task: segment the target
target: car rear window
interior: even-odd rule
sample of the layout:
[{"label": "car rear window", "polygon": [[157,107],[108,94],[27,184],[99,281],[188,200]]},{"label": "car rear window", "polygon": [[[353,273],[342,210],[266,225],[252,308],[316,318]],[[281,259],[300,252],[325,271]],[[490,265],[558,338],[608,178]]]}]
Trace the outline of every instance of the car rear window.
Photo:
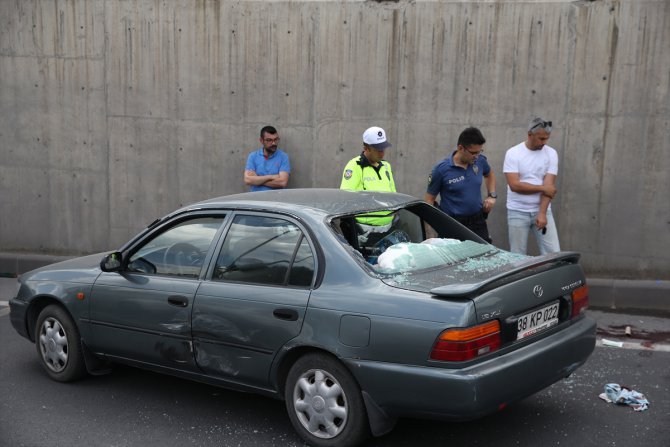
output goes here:
[{"label": "car rear window", "polygon": [[488,271],[527,257],[505,251],[485,242],[445,214],[426,204],[415,205],[410,207],[396,210],[380,210],[333,219],[332,226],[337,233],[362,256],[369,267],[377,273],[386,274],[396,274],[457,265],[459,270],[477,272]]}]

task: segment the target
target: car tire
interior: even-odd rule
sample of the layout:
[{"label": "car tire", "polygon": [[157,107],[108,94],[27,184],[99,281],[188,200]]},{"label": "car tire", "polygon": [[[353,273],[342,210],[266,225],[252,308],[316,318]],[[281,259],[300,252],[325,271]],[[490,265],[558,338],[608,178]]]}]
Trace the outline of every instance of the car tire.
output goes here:
[{"label": "car tire", "polygon": [[318,353],[312,353],[299,358],[289,371],[285,385],[285,397],[288,414],[295,429],[308,444],[316,447],[353,446],[359,444],[369,437],[370,431],[367,413],[358,384],[344,365],[329,355]]},{"label": "car tire", "polygon": [[86,370],[79,333],[72,319],[64,309],[56,305],[49,305],[42,310],[38,316],[35,333],[35,344],[39,358],[48,375],[54,380],[62,382],[73,381],[86,375]]}]

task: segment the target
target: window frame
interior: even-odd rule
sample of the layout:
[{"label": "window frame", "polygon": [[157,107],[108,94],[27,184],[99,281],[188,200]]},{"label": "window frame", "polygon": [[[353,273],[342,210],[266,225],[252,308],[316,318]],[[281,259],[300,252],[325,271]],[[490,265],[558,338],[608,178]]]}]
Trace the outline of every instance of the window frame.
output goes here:
[{"label": "window frame", "polygon": [[[286,288],[295,288],[303,290],[307,289],[311,290],[318,287],[321,281],[323,275],[320,267],[324,261],[319,246],[314,243],[314,237],[312,231],[303,222],[292,215],[281,213],[247,210],[233,210],[229,214],[212,252],[208,268],[204,276],[207,280],[219,283],[248,284],[254,286],[279,287]],[[233,224],[238,216],[250,216],[284,220],[300,229],[301,235],[294,247],[290,263],[285,277],[284,284],[273,284],[257,282],[240,281],[225,279],[214,279],[214,274],[217,262],[226,239],[230,233]],[[291,271],[295,263],[295,260],[303,240],[306,241],[314,259],[314,268],[311,281],[309,286],[288,285]]]},{"label": "window frame", "polygon": [[[135,239],[134,243],[123,252],[123,266],[122,271],[126,273],[133,274],[148,275],[158,277],[179,279],[186,280],[203,280],[209,270],[213,254],[224,230],[227,226],[231,214],[231,210],[219,210],[215,211],[209,210],[203,210],[181,214],[163,222],[159,225],[155,227],[149,226],[145,232]],[[150,242],[164,233],[185,222],[204,218],[221,218],[221,223],[210,243],[202,263],[199,274],[195,277],[177,275],[165,273],[153,273],[131,270],[129,268],[131,258]]]}]

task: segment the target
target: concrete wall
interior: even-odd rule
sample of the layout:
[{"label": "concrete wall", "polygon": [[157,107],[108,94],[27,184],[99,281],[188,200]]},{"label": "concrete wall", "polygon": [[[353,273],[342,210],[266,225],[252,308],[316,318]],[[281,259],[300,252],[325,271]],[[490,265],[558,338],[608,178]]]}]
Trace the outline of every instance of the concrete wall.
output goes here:
[{"label": "concrete wall", "polygon": [[431,166],[454,149],[459,132],[468,125],[480,126],[487,139],[486,153],[498,179],[499,200],[488,222],[495,242],[506,249],[505,186],[502,164],[505,149],[523,140],[527,123],[536,113],[555,122],[550,144],[560,153],[559,194],[553,204],[563,248],[583,252],[583,264],[590,275],[658,279],[670,279],[670,143],[670,0],[550,1],[410,1],[0,0],[0,251],[69,255],[107,250],[118,246],[157,217],[192,201],[243,191],[242,173],[247,152],[256,147],[260,126],[276,124],[292,162],[291,187],[338,187],[343,164],[360,151],[362,130],[373,124],[385,127],[395,147],[388,152],[399,190],[422,198]]}]

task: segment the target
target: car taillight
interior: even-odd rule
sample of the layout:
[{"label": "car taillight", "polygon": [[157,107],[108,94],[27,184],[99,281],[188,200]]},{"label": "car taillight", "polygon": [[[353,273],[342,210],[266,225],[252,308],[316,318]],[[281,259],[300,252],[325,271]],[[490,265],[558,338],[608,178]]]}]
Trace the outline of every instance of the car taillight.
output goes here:
[{"label": "car taillight", "polygon": [[573,290],[571,295],[572,297],[572,318],[584,312],[588,307],[588,285],[583,285]]},{"label": "car taillight", "polygon": [[497,350],[500,346],[500,325],[499,321],[495,320],[474,327],[449,329],[442,332],[438,338],[430,354],[430,359],[444,361],[465,361]]}]

